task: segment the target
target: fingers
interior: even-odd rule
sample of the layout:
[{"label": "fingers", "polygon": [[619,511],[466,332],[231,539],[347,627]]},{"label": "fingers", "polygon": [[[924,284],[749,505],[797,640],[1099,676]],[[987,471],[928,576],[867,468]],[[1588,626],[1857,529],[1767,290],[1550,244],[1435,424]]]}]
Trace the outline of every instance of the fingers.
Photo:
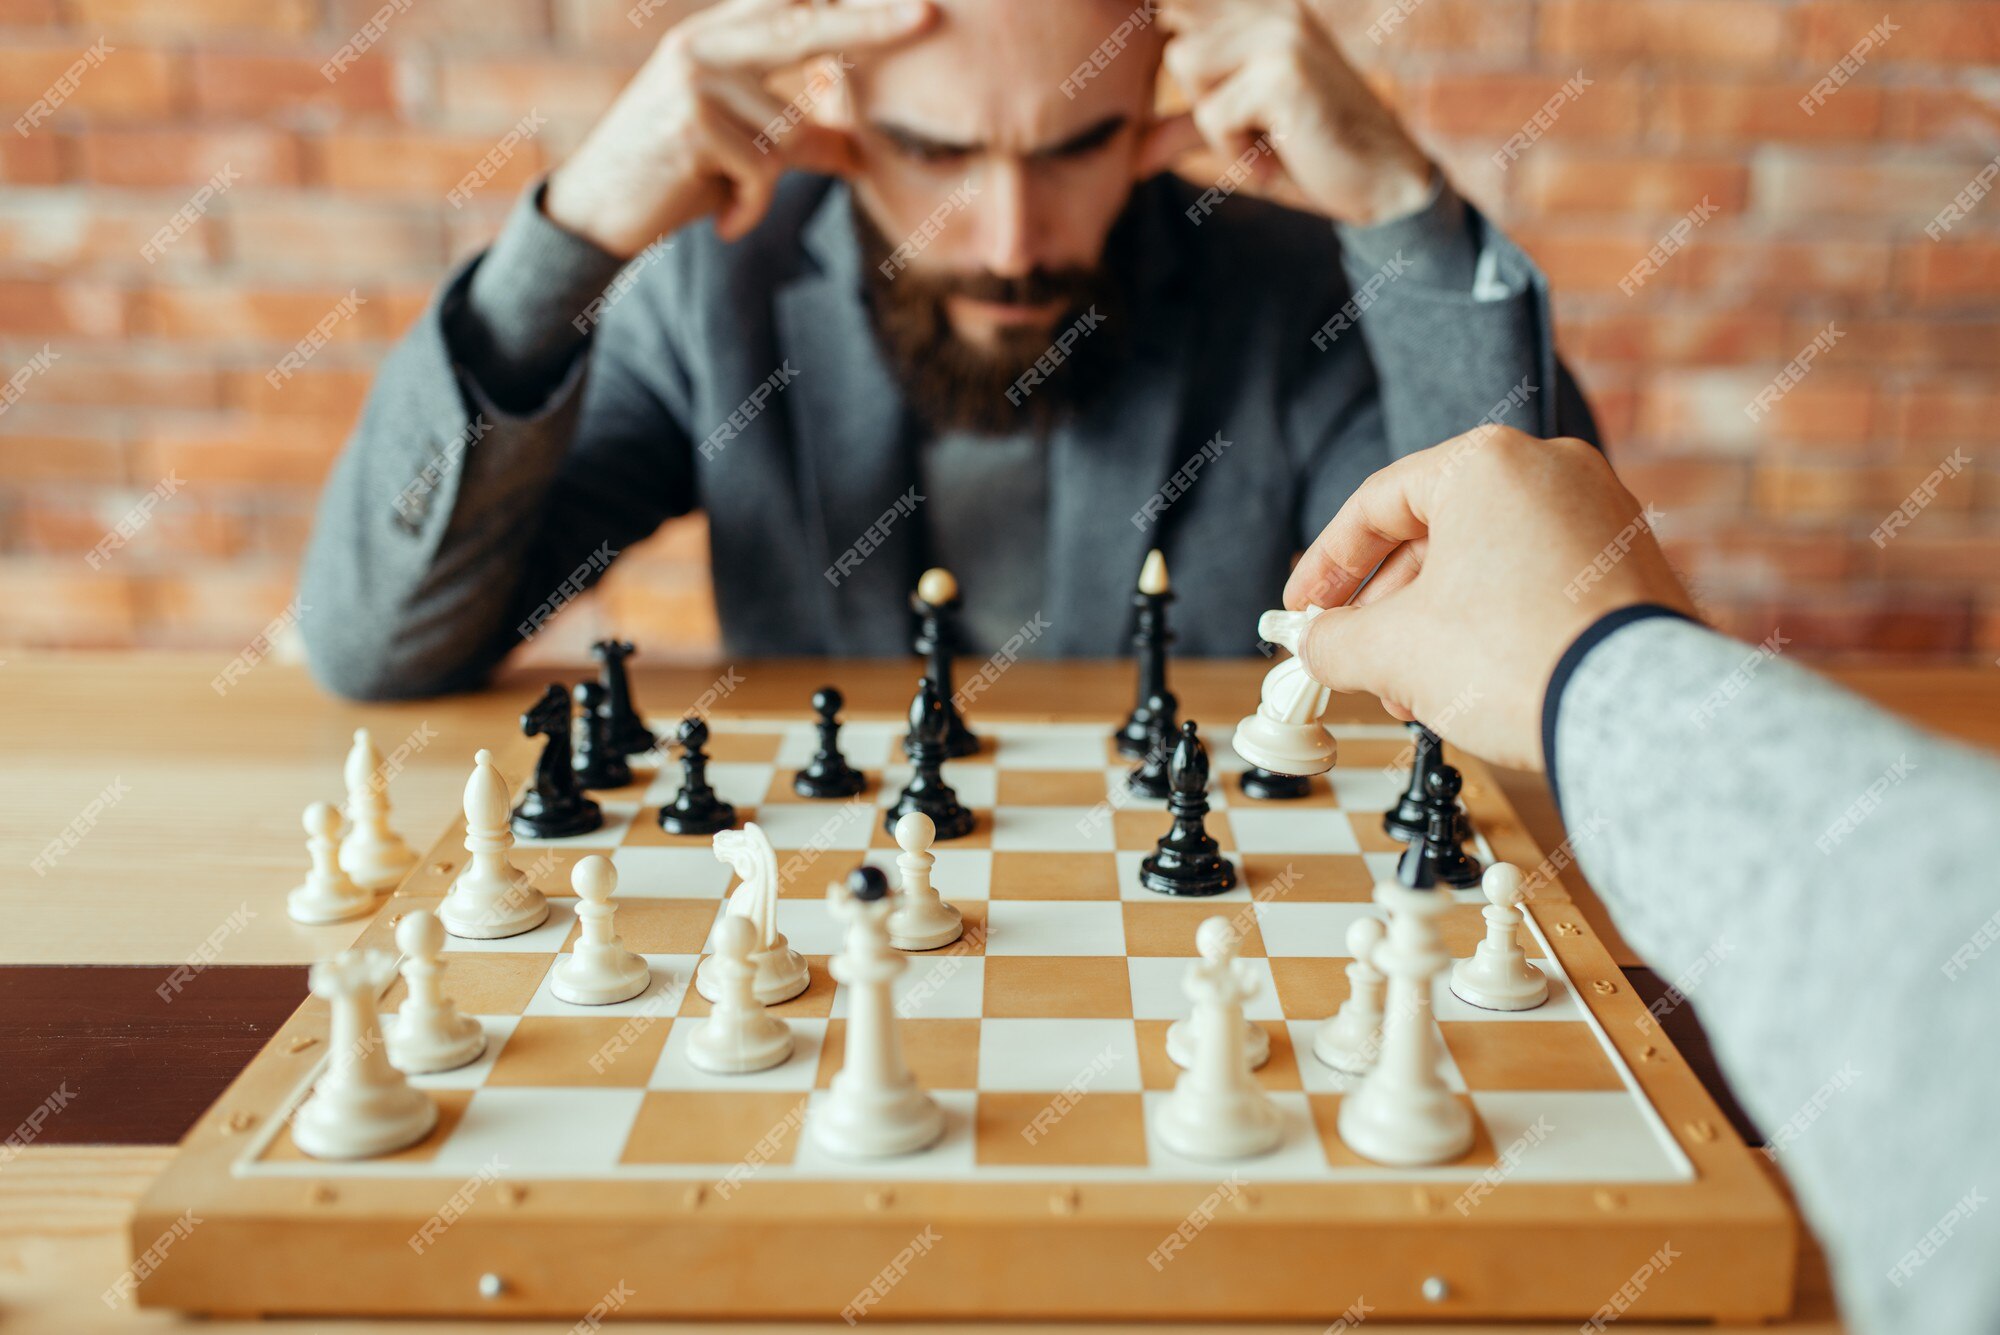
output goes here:
[{"label": "fingers", "polygon": [[1428,489],[1419,486],[1422,471],[1418,464],[1428,451],[1396,461],[1367,478],[1315,539],[1293,570],[1284,593],[1285,606],[1296,609],[1309,605],[1335,607],[1348,602],[1373,570],[1402,545],[1428,534],[1428,514],[1417,498]]},{"label": "fingers", "polygon": [[1216,152],[1232,162],[1246,155],[1259,134],[1269,130],[1266,95],[1251,69],[1245,66],[1200,98],[1193,109],[1194,120],[1203,137]]},{"label": "fingers", "polygon": [[1396,678],[1397,666],[1409,651],[1405,630],[1412,618],[1413,591],[1405,590],[1367,605],[1333,608],[1324,612],[1308,624],[1298,655],[1308,675],[1321,684],[1342,692],[1362,691],[1388,699],[1404,697],[1403,683]]},{"label": "fingers", "polygon": [[1410,584],[1421,570],[1428,543],[1428,538],[1418,538],[1405,543],[1398,547],[1379,565],[1374,574],[1353,598],[1354,605],[1367,605]]},{"label": "fingers", "polygon": [[835,6],[789,4],[775,7],[750,9],[703,26],[691,36],[690,50],[698,61],[715,68],[765,72],[801,62],[813,56],[888,45],[919,34],[935,21],[937,11],[927,0],[854,0]]}]

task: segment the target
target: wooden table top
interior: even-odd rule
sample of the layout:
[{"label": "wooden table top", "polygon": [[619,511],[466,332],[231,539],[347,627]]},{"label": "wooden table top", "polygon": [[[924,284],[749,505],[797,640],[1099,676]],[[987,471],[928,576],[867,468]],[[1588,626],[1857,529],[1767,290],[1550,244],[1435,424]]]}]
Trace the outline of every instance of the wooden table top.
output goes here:
[{"label": "wooden table top", "polygon": [[[0,994],[37,1001],[6,1006],[15,1042],[59,1039],[64,1011],[92,1024],[126,976],[77,972],[78,965],[172,966],[187,960],[226,924],[214,962],[263,983],[276,1019],[292,1009],[281,972],[253,966],[301,966],[348,945],[366,921],[309,929],[286,918],[280,896],[300,876],[303,806],[342,798],[341,768],[353,728],[369,726],[385,754],[407,744],[407,763],[393,784],[397,828],[422,842],[455,815],[472,751],[516,739],[518,711],[556,671],[513,671],[487,692],[424,702],[361,706],[327,697],[298,665],[264,662],[221,697],[209,685],[222,665],[215,654],[150,653],[111,655],[17,652],[0,669],[9,705],[0,754],[0,904],[12,929],[0,937]],[[168,1156],[165,1145],[58,1145],[53,1134],[0,1166],[0,1305],[21,1329],[175,1324],[169,1315],[111,1317],[97,1296],[126,1263],[118,1230],[133,1201]],[[913,663],[784,661],[711,668],[645,668],[635,673],[635,697],[654,715],[673,714],[709,689],[724,691],[729,712],[800,715],[819,684],[838,683],[853,717],[902,715],[917,673]],[[2000,749],[2000,670],[1972,669],[1864,669],[1835,674],[1862,693],[1937,730]],[[1020,662],[1002,674],[969,712],[975,720],[1085,710],[1115,722],[1130,705],[1130,664]],[[1177,662],[1172,670],[1184,717],[1229,721],[1253,708],[1266,661]],[[227,1008],[208,1005],[191,990],[185,1010],[160,1023],[216,1025],[211,1061],[227,1072],[247,1060],[262,1032]],[[1536,775],[1500,772],[1500,782],[1540,845],[1553,849],[1563,837],[1544,783]],[[1836,1330],[1822,1263],[1808,1253],[1793,1330]],[[1563,881],[1624,964],[1638,966],[1573,868]],[[1345,721],[1385,721],[1373,701],[1338,697],[1332,713]],[[37,1084],[25,1102],[9,1089],[0,1116],[10,1125],[49,1090]],[[75,836],[39,873],[31,865],[69,828]],[[117,1103],[119,1070],[84,1068],[114,1085],[97,1096]],[[144,1083],[143,1060],[122,1077]],[[355,1327],[399,1331],[403,1322]]]}]

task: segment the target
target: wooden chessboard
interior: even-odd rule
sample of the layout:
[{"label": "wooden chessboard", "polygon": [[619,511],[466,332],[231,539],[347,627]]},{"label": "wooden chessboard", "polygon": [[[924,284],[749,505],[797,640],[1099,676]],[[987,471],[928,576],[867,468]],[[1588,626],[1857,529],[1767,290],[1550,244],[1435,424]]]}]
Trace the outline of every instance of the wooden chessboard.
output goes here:
[{"label": "wooden chessboard", "polygon": [[[911,961],[896,988],[908,1059],[949,1116],[945,1139],[917,1156],[864,1164],[829,1157],[805,1131],[841,1057],[846,1000],[824,967],[838,942],[824,887],[862,860],[894,868],[881,810],[905,776],[896,721],[850,721],[842,742],[870,788],[846,803],[799,800],[789,782],[816,742],[810,721],[712,718],[710,781],[771,836],[781,869],[780,927],[812,963],[812,987],[782,1007],[798,1049],[780,1068],[748,1076],[710,1077],[687,1063],[684,1044],[707,1005],[689,984],[733,879],[703,839],[664,835],[653,821],[678,767],[603,795],[604,829],[564,841],[523,840],[513,856],[554,899],[547,924],[506,941],[450,941],[445,988],[489,1032],[488,1052],[469,1068],[417,1079],[440,1103],[440,1126],[414,1149],[369,1162],[318,1163],[297,1152],[285,1126],[326,1057],[327,1008],[310,998],[193,1130],[134,1216],[142,1304],[208,1312],[585,1316],[1231,1318],[1445,1317],[1774,1317],[1790,1303],[1796,1245],[1793,1217],[1564,894],[1482,766],[1461,760],[1478,853],[1515,862],[1531,877],[1529,951],[1553,977],[1551,1002],[1521,1015],[1476,1011],[1439,986],[1436,1003],[1453,1083],[1473,1108],[1478,1139],[1461,1162],[1423,1170],[1390,1169],[1359,1160],[1335,1134],[1336,1109],[1354,1083],[1311,1056],[1311,1032],[1346,996],[1344,933],[1399,850],[1379,829],[1409,761],[1406,734],[1392,725],[1339,728],[1340,766],[1297,802],[1249,800],[1225,736],[1213,736],[1213,832],[1242,872],[1237,889],[1209,901],[1169,901],[1138,886],[1136,865],[1167,825],[1162,803],[1128,798],[1106,719],[976,722],[986,746],[946,772],[979,821],[971,836],[936,847],[935,883],[966,915],[963,941]],[[1218,912],[1234,919],[1263,987],[1248,1014],[1270,1032],[1273,1057],[1260,1073],[1286,1118],[1285,1142],[1271,1156],[1233,1163],[1191,1162],[1164,1149],[1150,1127],[1177,1073],[1163,1050],[1199,922]],[[577,933],[568,870],[588,852],[608,852],[620,872],[618,934],[652,963],[653,987],[626,1004],[586,1009],[554,999],[546,975]],[[465,857],[457,821],[364,930],[358,945],[389,949],[401,914],[438,904]],[[1443,920],[1453,954],[1469,954],[1483,927],[1473,890]],[[519,743],[498,753],[518,784],[531,753]]]}]

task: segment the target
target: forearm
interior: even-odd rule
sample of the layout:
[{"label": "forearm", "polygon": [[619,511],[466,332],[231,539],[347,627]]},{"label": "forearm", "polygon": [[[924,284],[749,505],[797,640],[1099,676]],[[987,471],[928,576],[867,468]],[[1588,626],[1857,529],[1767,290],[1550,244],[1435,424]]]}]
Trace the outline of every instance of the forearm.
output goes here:
[{"label": "forearm", "polygon": [[[2000,764],[1929,736],[1780,659],[1782,637],[1748,647],[1676,618],[1627,623],[1566,660],[1550,688],[1547,759],[1579,861],[1627,940],[1697,1006],[1733,1089],[1759,1123],[1835,1264],[1849,1316],[1867,1331],[2000,1328],[2000,1273],[1990,1263],[2000,1240],[2000,1210],[1965,1209],[1967,1194],[2000,1184],[2000,1161],[1987,1110],[2000,1089],[1992,1073],[1990,1019],[2000,1008],[2000,960],[1980,957],[2000,904]],[[1924,1239],[1956,1210],[1955,1241],[1933,1252]]]}]

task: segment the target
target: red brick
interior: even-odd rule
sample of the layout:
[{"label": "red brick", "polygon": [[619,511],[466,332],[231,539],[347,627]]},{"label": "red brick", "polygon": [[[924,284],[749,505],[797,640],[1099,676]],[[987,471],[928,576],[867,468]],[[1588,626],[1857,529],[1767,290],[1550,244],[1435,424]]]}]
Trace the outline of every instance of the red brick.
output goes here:
[{"label": "red brick", "polygon": [[71,26],[94,33],[102,31],[116,38],[134,36],[203,38],[241,33],[300,36],[313,30],[316,15],[313,0],[66,0]]},{"label": "red brick", "polygon": [[52,133],[39,133],[24,137],[10,132],[0,136],[0,183],[12,186],[53,184],[63,180],[64,170],[59,136]]},{"label": "red brick", "polygon": [[1752,623],[1781,633],[1799,650],[1813,654],[1838,654],[1852,658],[1914,659],[1963,654],[1971,647],[1971,596],[1919,597],[1906,589],[1835,594],[1816,598],[1795,597],[1768,601],[1754,608]]},{"label": "red brick", "polygon": [[[102,283],[78,281],[50,282],[0,280],[0,335],[43,336],[117,337],[129,331],[129,293],[121,288]],[[59,363],[46,374],[54,375]]]},{"label": "red brick", "polygon": [[1733,67],[1771,66],[1789,58],[1785,11],[1771,0],[1543,0],[1538,47],[1559,62],[1572,59]]},{"label": "red brick", "polygon": [[1718,160],[1582,156],[1542,150],[1549,146],[1537,144],[1527,150],[1514,170],[1523,176],[1519,187],[1524,205],[1539,212],[1569,215],[1594,213],[1639,214],[1666,220],[1680,216],[1705,201],[1726,214],[1742,211],[1748,180],[1747,168],[1737,163]]},{"label": "red brick", "polygon": [[[1533,221],[1512,226],[1509,233],[1534,259],[1548,277],[1558,299],[1596,292],[1623,296],[1619,285],[1658,242],[1662,228],[1613,225],[1593,229],[1567,225],[1538,229]],[[1670,258],[1635,289],[1636,299],[1651,302],[1681,286],[1696,244]]]},{"label": "red brick", "polygon": [[34,404],[94,410],[215,408],[221,405],[221,379],[210,355],[198,349],[140,349],[129,343],[111,344],[72,343],[60,348],[61,357],[48,376],[36,382]]},{"label": "red brick", "polygon": [[[1498,144],[1521,129],[1563,85],[1569,74],[1499,72],[1469,73],[1446,72],[1433,75],[1414,86],[1407,103],[1413,124],[1436,135],[1473,136]],[[1540,142],[1592,142],[1635,139],[1642,120],[1644,90],[1637,81],[1606,79],[1594,80],[1573,103],[1564,106]]]},{"label": "red brick", "polygon": [[287,349],[312,332],[321,320],[357,294],[362,299],[351,315],[328,327],[328,344],[362,343],[378,336],[388,326],[378,323],[370,295],[347,287],[281,287],[226,280],[152,288],[137,296],[135,320],[146,335],[168,339],[280,345]]},{"label": "red brick", "polygon": [[1801,107],[1802,91],[1792,82],[1727,83],[1667,81],[1656,91],[1652,126],[1665,142],[1673,145],[1756,144],[1772,141],[1816,141],[1869,140],[1879,132],[1883,115],[1883,92],[1878,88],[1850,84],[1813,107],[1810,115]]},{"label": "red brick", "polygon": [[1996,423],[2000,423],[2000,383],[1926,379],[1903,386],[1887,397],[1884,412],[1886,433],[1898,443],[1918,447],[1928,453],[1932,448],[1993,439]]},{"label": "red brick", "polygon": [[[448,194],[473,175],[467,193],[509,199],[542,171],[541,149],[532,136],[537,128],[530,125],[502,159],[497,136],[356,132],[330,134],[315,146],[321,180],[335,189],[357,193],[389,193],[411,195],[444,203]],[[481,180],[477,175],[489,154],[494,155],[489,176]]]},{"label": "red brick", "polygon": [[161,476],[172,470],[190,487],[211,484],[256,486],[321,484],[347,433],[347,424],[296,418],[251,418],[234,414],[150,424],[140,439],[134,469],[136,476]]},{"label": "red brick", "polygon": [[399,339],[410,330],[428,309],[435,296],[436,283],[379,289],[368,296],[376,307],[375,326],[384,339]]},{"label": "red brick", "polygon": [[302,112],[321,117],[334,113],[387,114],[396,110],[392,63],[386,52],[373,49],[351,63],[330,82],[321,71],[332,55],[297,57],[200,50],[193,57],[193,94],[196,107],[204,115],[232,118],[286,117],[288,124]]},{"label": "red brick", "polygon": [[45,26],[54,27],[60,22],[55,0],[0,0],[0,26],[13,27]]},{"label": "red brick", "polygon": [[[118,484],[125,479],[124,449],[118,440],[77,435],[54,437],[49,436],[0,434],[0,481],[12,483],[34,483],[79,481]],[[47,375],[52,376],[63,366],[59,361]]]},{"label": "red brick", "polygon": [[[87,65],[77,74],[73,90],[30,133],[47,133],[51,127],[72,124],[79,112],[94,118],[149,119],[168,116],[176,110],[180,71],[175,57],[160,51],[108,43],[106,53],[95,67]],[[85,59],[96,39],[94,34],[87,39],[77,34],[66,40],[11,41],[0,49],[0,107],[17,108],[8,119],[9,133],[13,132],[13,116],[24,116],[72,66]]]},{"label": "red brick", "polygon": [[407,277],[414,273],[440,278],[445,257],[441,231],[433,214],[390,205],[374,206],[299,197],[232,201],[224,227],[230,254],[245,267],[284,275],[289,280],[317,277],[363,284],[377,277]]},{"label": "red brick", "polygon": [[1923,530],[1921,515],[1910,527],[1888,538],[1879,550],[1872,541],[1862,543],[1866,552],[1874,553],[1878,571],[1888,577],[1922,582],[1953,581],[2000,592],[2000,535],[1988,533],[1934,534]]},{"label": "red brick", "polygon": [[221,646],[224,652],[235,653],[288,610],[297,595],[295,574],[287,566],[210,565],[189,567],[185,572],[145,580],[143,586],[149,614],[145,633],[147,644],[162,647]]},{"label": "red brick", "polygon": [[[1760,465],[1754,470],[1752,488],[1758,510],[1768,514],[1824,520],[1853,519],[1866,531],[1875,528],[1890,511],[1901,505],[1938,465],[1934,462],[1847,466]],[[1913,526],[1970,510],[1975,495],[1970,479],[1963,474],[1944,482]]]},{"label": "red brick", "polygon": [[[707,0],[657,0],[635,25],[629,17],[637,7],[636,0],[554,0],[554,31],[565,45],[596,45],[625,48],[636,42],[650,46],[688,14],[706,6]],[[1324,10],[1329,6],[1322,4],[1315,7]]]},{"label": "red brick", "polygon": [[0,195],[0,261],[13,267],[52,271],[129,271],[135,273],[171,272],[203,265],[213,254],[213,216],[198,218],[194,225],[159,251],[156,263],[148,264],[142,249],[164,227],[170,226],[184,199],[133,202],[69,190],[19,190]]},{"label": "red brick", "polygon": [[[455,49],[491,44],[543,44],[552,32],[547,0],[424,0],[393,15],[383,27],[382,43],[391,44],[421,39],[444,39]],[[345,40],[381,11],[383,0],[330,0],[328,23]],[[636,37],[637,31],[628,25],[626,31]]]},{"label": "red brick", "polygon": [[1770,376],[1761,370],[1670,371],[1653,375],[1642,385],[1635,429],[1640,437],[1684,448],[1751,450],[1760,437],[1760,429],[1744,411]]},{"label": "red brick", "polygon": [[1586,361],[1610,361],[1652,364],[1729,364],[1769,360],[1782,350],[1789,323],[1776,313],[1736,311],[1700,312],[1665,310],[1633,311],[1621,310],[1599,318],[1571,321],[1564,346]]},{"label": "red brick", "polygon": [[1884,90],[1884,136],[1934,147],[1964,147],[1976,151],[2000,141],[2000,109],[1991,90],[1979,87],[1901,86]]},{"label": "red brick", "polygon": [[1804,240],[1764,239],[1698,231],[1695,239],[1668,267],[1684,270],[1681,276],[1689,289],[1725,294],[1740,299],[1780,296],[1868,297],[1886,292],[1890,283],[1892,248],[1888,242],[1873,240]]},{"label": "red brick", "polygon": [[1827,585],[1850,579],[1863,562],[1862,548],[1872,546],[1817,527],[1793,531],[1726,521],[1688,536],[1662,539],[1669,558],[1684,574],[1707,588],[1735,593],[1769,593],[1789,587],[1814,584]]},{"label": "red brick", "polygon": [[1901,250],[1898,289],[1917,304],[1927,306],[1977,306],[1989,309],[2000,295],[2000,240],[1953,240],[1935,243],[1927,241],[1906,243]]},{"label": "red brick", "polygon": [[1758,211],[1785,222],[1802,221],[1818,223],[1832,216],[1852,216],[1919,224],[1927,222],[1972,179],[1983,163],[1968,156],[1963,162],[1913,161],[1885,156],[1867,163],[1781,151],[1761,153],[1753,166],[1752,193]]},{"label": "red brick", "polygon": [[204,184],[226,168],[235,174],[229,189],[247,185],[295,185],[302,180],[300,147],[294,135],[249,126],[216,129],[154,128],[86,131],[75,138],[78,173],[84,179],[109,185],[143,187],[192,187]]},{"label": "red brick", "polygon": [[1636,497],[1667,512],[1699,511],[1739,512],[1748,496],[1748,467],[1740,461],[1726,458],[1684,456],[1621,460],[1616,467],[1619,476]]},{"label": "red brick", "polygon": [[0,643],[34,647],[109,648],[130,646],[136,641],[140,604],[134,582],[122,576],[93,573],[80,561],[39,558],[0,559]]},{"label": "red brick", "polygon": [[[1838,343],[1826,362],[1817,363],[1810,374],[1777,400],[1760,424],[1767,439],[1806,443],[1819,455],[1866,444],[1879,438],[1886,430],[1878,415],[1878,390],[1873,381],[1853,374],[1854,359],[1842,359],[1837,368],[1832,359],[1843,351]],[[1788,352],[1778,364],[1791,358]]]},{"label": "red brick", "polygon": [[225,395],[229,405],[264,417],[306,417],[329,423],[352,424],[373,380],[373,371],[324,367],[315,362],[304,369],[282,377],[274,387],[265,371],[230,374]]},{"label": "red brick", "polygon": [[628,60],[590,59],[492,59],[447,55],[439,60],[437,74],[438,101],[443,112],[454,118],[475,118],[497,132],[514,124],[530,110],[549,117],[595,121],[618,95],[650,46],[636,43]]},{"label": "red brick", "polygon": [[1863,56],[1864,67],[1916,63],[2000,64],[2000,4],[1990,0],[1909,0],[1885,10],[1879,0],[1811,0],[1799,10],[1799,60],[1830,66],[1851,51],[1886,15],[1897,27]]}]

